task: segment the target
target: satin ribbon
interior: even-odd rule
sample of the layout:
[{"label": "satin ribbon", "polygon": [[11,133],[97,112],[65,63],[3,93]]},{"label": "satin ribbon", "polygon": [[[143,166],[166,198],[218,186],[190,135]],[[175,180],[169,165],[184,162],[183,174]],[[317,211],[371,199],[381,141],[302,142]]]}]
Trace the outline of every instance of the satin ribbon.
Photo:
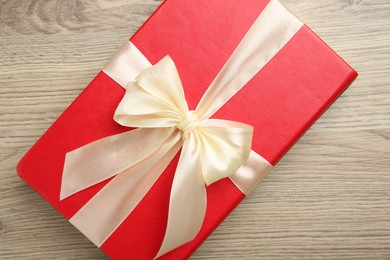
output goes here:
[{"label": "satin ribbon", "polygon": [[182,146],[182,151],[173,182],[171,192],[166,233],[156,258],[193,239],[199,231],[205,215],[207,199],[205,186],[228,176],[244,194],[248,194],[272,166],[262,157],[250,150],[252,127],[239,123],[209,118],[247,83],[291,39],[303,24],[276,1],[272,0],[254,23],[208,89],[204,95],[195,111],[189,111],[184,96],[179,76],[173,62],[167,57],[154,66],[149,68],[150,64],[134,45],[127,43],[103,70],[121,86],[127,85],[126,94],[117,109],[114,118],[121,125],[139,127],[135,130],[104,138],[67,153],[64,168],[60,199],[64,199],[69,196],[109,178],[115,177],[106,185],[69,220],[99,247],[111,235],[142,199]]}]

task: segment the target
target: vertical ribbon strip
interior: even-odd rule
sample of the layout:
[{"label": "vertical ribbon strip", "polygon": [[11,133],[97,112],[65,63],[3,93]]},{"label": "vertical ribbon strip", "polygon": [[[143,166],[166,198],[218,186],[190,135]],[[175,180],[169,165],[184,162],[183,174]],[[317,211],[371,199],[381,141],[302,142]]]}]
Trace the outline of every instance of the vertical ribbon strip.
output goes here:
[{"label": "vertical ribbon strip", "polygon": [[112,234],[142,199],[182,146],[182,150],[172,186],[169,207],[167,228],[161,247],[156,258],[193,239],[198,233],[203,221],[207,205],[206,186],[225,177],[230,177],[237,187],[247,195],[272,166],[255,152],[250,151],[252,128],[240,123],[209,118],[233,96],[272,59],[295,34],[303,24],[275,0],[271,0],[241,41],[202,98],[195,111],[189,111],[185,99],[180,79],[173,61],[167,56],[153,67],[135,46],[130,43],[124,45],[104,69],[104,72],[126,89],[126,93],[118,107],[114,117],[115,121],[126,126],[139,128],[135,130],[101,139],[68,153],[65,161],[60,198],[63,199],[104,180],[114,178],[104,187],[69,220],[93,242],[99,247]]}]

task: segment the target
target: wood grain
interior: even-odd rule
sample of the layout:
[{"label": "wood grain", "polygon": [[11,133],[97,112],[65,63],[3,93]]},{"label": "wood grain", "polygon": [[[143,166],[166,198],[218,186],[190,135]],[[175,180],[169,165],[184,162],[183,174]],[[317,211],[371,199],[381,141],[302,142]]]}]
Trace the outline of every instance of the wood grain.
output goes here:
[{"label": "wood grain", "polygon": [[[199,249],[191,258],[199,259],[390,259],[390,2],[386,0],[282,0],[285,4],[317,33],[361,74],[358,79],[291,150],[254,193],[243,202]],[[0,249],[0,259],[107,259],[105,255],[76,230],[36,193],[17,177],[15,167],[21,157],[80,92],[103,66],[119,45],[123,42],[141,25],[161,2],[146,0],[0,0]]]}]

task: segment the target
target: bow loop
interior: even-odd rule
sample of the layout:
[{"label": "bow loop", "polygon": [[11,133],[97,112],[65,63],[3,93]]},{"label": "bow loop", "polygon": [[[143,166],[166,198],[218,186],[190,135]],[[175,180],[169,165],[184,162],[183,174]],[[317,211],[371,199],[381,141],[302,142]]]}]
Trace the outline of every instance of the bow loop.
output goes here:
[{"label": "bow loop", "polygon": [[202,151],[200,160],[202,169],[202,174],[206,185],[209,185],[223,178],[232,176],[248,159],[251,149],[253,131],[253,127],[245,124],[224,120],[209,119],[201,122],[197,131],[199,146]]},{"label": "bow loop", "polygon": [[183,116],[189,111],[185,98],[181,81],[175,65],[170,57],[166,56],[155,65],[142,72],[136,77],[135,82],[128,83],[125,95],[115,111],[114,120],[122,125],[130,127],[142,127],[146,128],[165,127],[173,127],[182,121]]}]

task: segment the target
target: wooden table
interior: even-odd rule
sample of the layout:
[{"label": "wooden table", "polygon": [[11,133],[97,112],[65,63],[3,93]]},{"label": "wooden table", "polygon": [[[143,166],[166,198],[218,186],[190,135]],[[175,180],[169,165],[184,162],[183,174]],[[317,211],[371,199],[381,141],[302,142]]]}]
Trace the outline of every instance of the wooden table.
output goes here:
[{"label": "wooden table", "polygon": [[[390,259],[390,2],[386,0],[282,0],[285,4],[317,33],[361,74],[357,80],[290,151],[253,194],[238,207],[193,256],[193,259],[226,259]],[[0,0],[0,255],[0,259],[106,259],[105,255],[91,243],[16,175],[15,166],[21,157],[81,91],[120,45],[138,28],[161,2],[150,0],[60,0]]]}]

